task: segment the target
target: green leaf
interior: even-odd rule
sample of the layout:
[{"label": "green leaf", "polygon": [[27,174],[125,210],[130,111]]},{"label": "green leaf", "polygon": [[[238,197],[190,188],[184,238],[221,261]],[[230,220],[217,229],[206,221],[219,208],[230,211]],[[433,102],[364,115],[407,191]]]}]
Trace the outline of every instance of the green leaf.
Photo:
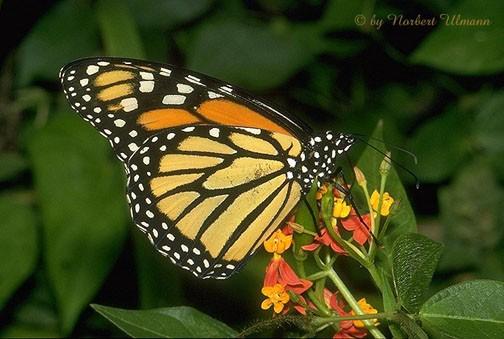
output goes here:
[{"label": "green leaf", "polygon": [[475,126],[474,124],[475,133],[478,144],[487,150],[496,153],[504,151],[504,114],[501,113],[504,111],[504,90],[496,93],[485,102],[483,104],[477,113],[475,119]]},{"label": "green leaf", "polygon": [[[140,304],[142,308],[153,308],[179,304],[183,301],[183,283],[179,268],[168,263],[165,257],[161,256],[153,247],[144,234],[135,229],[133,232],[133,237],[135,248],[135,257]],[[160,289],[159,286],[171,286],[167,288]]]},{"label": "green leaf", "polygon": [[36,221],[34,212],[31,206],[16,200],[14,195],[9,195],[5,194],[0,197],[0,310],[17,287],[33,272],[38,255],[37,236]]},{"label": "green leaf", "polygon": [[5,338],[59,338],[63,336],[58,327],[58,317],[53,293],[47,281],[43,267],[38,265],[32,279],[30,279],[30,289],[23,291],[15,301],[15,307],[9,309],[8,317],[9,321],[5,325],[0,327],[0,337]]},{"label": "green leaf", "polygon": [[213,1],[207,0],[194,0],[190,1],[184,0],[172,0],[168,1],[148,0],[129,0],[128,3],[132,9],[131,12],[134,16],[139,26],[151,29],[167,30],[173,27],[195,19],[209,9],[209,8]]},{"label": "green leaf", "polygon": [[367,14],[368,11],[365,0],[350,1],[338,0],[330,0],[328,3],[322,19],[320,23],[326,30],[354,30],[359,28],[355,21],[357,15]]},{"label": "green leaf", "polygon": [[[384,311],[390,313],[395,313],[398,309],[394,294],[392,290],[389,270],[379,267],[378,270],[381,281],[381,288],[383,303]],[[389,322],[388,326],[390,331],[394,338],[402,338],[405,336],[400,329],[398,324],[394,322]]]},{"label": "green leaf", "polygon": [[27,169],[28,165],[26,160],[21,154],[12,152],[4,152],[0,154],[0,164],[3,164],[0,167],[0,182],[5,181],[11,179],[15,177],[23,171]]},{"label": "green leaf", "polygon": [[395,286],[400,303],[411,313],[416,313],[420,308],[423,302],[434,272],[442,251],[442,245],[433,241],[422,235],[415,233],[408,233],[398,237],[393,246],[392,251],[393,273]]},{"label": "green leaf", "polygon": [[439,267],[445,270],[450,269],[460,269],[473,265],[477,267],[483,251],[495,248],[503,237],[504,231],[502,224],[504,220],[503,208],[504,204],[504,192],[491,168],[486,161],[478,159],[462,168],[449,186],[439,190],[440,215],[443,226],[443,242],[447,245]]},{"label": "green leaf", "polygon": [[120,56],[143,59],[145,55],[139,33],[135,22],[126,3],[120,0],[100,0],[97,4],[97,15],[101,32],[103,39],[106,53],[115,56]]},{"label": "green leaf", "polygon": [[49,280],[54,290],[59,309],[63,333],[69,333],[83,308],[99,289],[120,252],[125,237],[127,212],[125,208],[124,183],[120,175],[121,171],[117,160],[111,158],[108,145],[92,128],[87,126],[77,116],[69,114],[56,116],[47,126],[37,131],[29,143],[29,150],[33,165],[37,195],[42,213],[45,261]]},{"label": "green leaf", "polygon": [[223,338],[236,337],[238,333],[226,325],[195,309],[186,306],[145,310],[128,310],[98,305],[91,305],[94,309],[127,334],[132,337],[162,337],[166,338],[183,337],[195,337],[199,338],[212,337],[221,337]]},{"label": "green leaf", "polygon": [[[400,203],[395,212],[390,217],[390,225],[388,229],[388,233],[384,239],[387,244],[392,244],[399,235],[410,232],[416,232],[416,222],[414,213],[400,179],[393,165],[388,175],[385,191],[389,192],[394,199]],[[367,187],[370,193],[374,190],[379,190],[380,184],[380,180],[379,167],[384,158],[378,151],[370,147],[366,147],[358,161],[357,165],[366,176],[367,183]],[[383,127],[381,120],[371,136],[373,138],[384,140]],[[382,152],[386,151],[385,146],[381,143],[377,143],[370,139],[370,143]],[[393,152],[391,157],[394,158]]]},{"label": "green leaf", "polygon": [[[411,62],[427,65],[449,72],[466,75],[479,75],[496,73],[504,70],[504,44],[502,44],[502,37],[504,33],[504,2],[497,0],[488,0],[483,3],[470,0],[464,0],[459,5],[446,13],[440,14],[438,28],[428,36],[411,56]],[[463,20],[488,20],[488,25],[460,25]],[[445,21],[441,15],[447,16]]]},{"label": "green leaf", "polygon": [[[408,339],[428,339],[427,335],[417,323],[412,319],[406,315],[402,313],[398,313],[395,317],[395,321],[399,323],[401,328],[406,334]],[[401,338],[405,336],[403,335],[397,336],[393,331],[393,338]]]},{"label": "green leaf", "polygon": [[220,21],[215,20],[202,24],[187,51],[187,67],[236,84],[252,90],[262,90],[274,87],[284,82],[312,60],[315,55],[323,49],[317,35],[308,27],[292,27],[280,22],[277,26],[272,25],[268,26],[255,22],[248,22],[232,20]]},{"label": "green leaf", "polygon": [[96,22],[90,1],[84,0],[79,1],[68,0],[57,3],[35,26],[21,45],[19,50],[17,75],[20,85],[25,85],[37,78],[53,81],[57,76],[59,69],[65,64],[75,59],[96,53],[98,49],[98,38]]},{"label": "green leaf", "polygon": [[440,338],[504,338],[504,286],[503,282],[488,280],[475,280],[461,283],[447,288],[439,292],[429,299],[422,307],[420,311],[420,317],[423,326],[433,337]]},{"label": "green leaf", "polygon": [[[315,196],[318,188],[316,183],[314,183],[305,198],[306,199],[302,199],[297,209],[295,217],[296,222],[301,225],[307,230],[313,232],[318,232],[312,213],[316,216],[318,213],[318,209]],[[300,251],[302,246],[309,244],[313,242],[313,238],[311,235],[305,234],[294,233],[294,244],[296,252]]]},{"label": "green leaf", "polygon": [[421,181],[428,182],[438,182],[447,179],[456,170],[467,155],[471,146],[470,133],[468,133],[468,119],[464,113],[453,107],[441,115],[436,117],[425,123],[417,130],[411,141],[411,150],[416,153],[418,160],[418,164],[415,170]]}]

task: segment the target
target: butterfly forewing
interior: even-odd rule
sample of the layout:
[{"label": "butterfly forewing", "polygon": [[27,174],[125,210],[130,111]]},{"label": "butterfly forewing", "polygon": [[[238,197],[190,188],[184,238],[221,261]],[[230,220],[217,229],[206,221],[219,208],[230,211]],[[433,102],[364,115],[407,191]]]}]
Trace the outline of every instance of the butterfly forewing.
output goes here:
[{"label": "butterfly forewing", "polygon": [[307,128],[304,124],[286,116],[260,101],[245,94],[240,90],[230,85],[200,74],[187,72],[172,66],[133,60],[114,58],[93,58],[76,61],[64,67],[60,73],[64,91],[73,109],[94,126],[108,139],[119,158],[124,162],[138,149],[146,138],[168,128],[187,125],[210,124],[251,127],[259,128],[288,135],[305,135]]},{"label": "butterfly forewing", "polygon": [[128,197],[134,221],[161,253],[183,268],[190,270],[198,277],[225,278],[237,270],[243,263],[282,222],[300,199],[301,189],[294,175],[298,170],[301,147],[297,139],[279,133],[256,129],[209,125],[201,125],[181,128],[172,128],[148,138],[144,144],[128,161],[129,172]]}]

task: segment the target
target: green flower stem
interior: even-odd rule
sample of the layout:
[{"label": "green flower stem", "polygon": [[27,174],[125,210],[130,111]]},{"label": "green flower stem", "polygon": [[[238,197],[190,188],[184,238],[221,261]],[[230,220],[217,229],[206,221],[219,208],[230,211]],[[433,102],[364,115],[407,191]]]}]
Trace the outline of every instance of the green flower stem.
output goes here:
[{"label": "green flower stem", "polygon": [[[327,272],[328,276],[335,285],[340,292],[343,297],[357,315],[366,315],[360,308],[357,302],[353,296],[344,283],[332,267],[328,267]],[[369,331],[373,336],[375,338],[385,338],[382,332],[376,327],[374,325],[370,320],[363,320],[363,322],[366,326]],[[377,315],[373,315],[372,319]]]},{"label": "green flower stem", "polygon": [[313,321],[314,325],[320,325],[335,322],[349,320],[357,320],[380,319],[391,319],[396,317],[394,313],[385,312],[383,313],[369,314],[361,315],[343,316],[321,317],[315,318]]},{"label": "green flower stem", "polygon": [[375,284],[382,293],[383,287],[383,282],[379,273],[376,267],[377,266],[371,265],[367,267],[366,267],[372,278]]},{"label": "green flower stem", "polygon": [[[330,316],[333,314],[332,313],[328,307],[324,302],[319,299],[314,290],[310,288],[307,292],[308,297],[317,308],[320,312],[322,314],[326,316]],[[299,260],[295,260],[298,275],[302,278],[306,279],[306,273],[304,265],[304,262]]]},{"label": "green flower stem", "polygon": [[328,275],[323,271],[308,275],[305,279],[312,281],[314,281],[322,279],[326,277]]},{"label": "green flower stem", "polygon": [[332,239],[362,265],[368,267],[369,263],[364,255],[358,248],[341,238],[335,231],[330,222],[330,219],[327,223],[325,219],[324,221],[325,225],[328,232]]},{"label": "green flower stem", "polygon": [[[378,239],[381,239],[386,233],[386,231],[390,223],[391,218],[390,217],[386,218],[386,219],[382,228],[380,231],[380,234],[377,235]],[[396,209],[396,207],[400,204],[397,202],[393,204],[390,210],[389,216],[393,215]]]},{"label": "green flower stem", "polygon": [[[385,189],[385,185],[387,180],[387,176],[386,174],[382,174],[381,176],[380,185],[379,200],[378,204],[376,222],[375,221],[374,226],[372,229],[373,234],[378,237],[379,232],[379,228],[381,220],[381,211],[383,200],[383,196]],[[369,259],[372,263],[374,261],[374,257],[376,252],[376,243],[373,238],[371,241],[369,249]],[[372,209],[369,210],[372,211]]]}]

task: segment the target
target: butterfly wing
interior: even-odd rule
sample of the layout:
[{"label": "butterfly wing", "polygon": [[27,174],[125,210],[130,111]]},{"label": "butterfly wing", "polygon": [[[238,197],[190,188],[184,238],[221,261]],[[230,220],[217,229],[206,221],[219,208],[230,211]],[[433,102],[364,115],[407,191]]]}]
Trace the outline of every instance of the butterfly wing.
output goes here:
[{"label": "butterfly wing", "polygon": [[301,187],[299,183],[301,145],[297,139],[280,133],[257,129],[212,125],[200,125],[167,129],[147,139],[144,144],[129,160],[128,195],[132,216],[136,224],[146,235],[160,253],[170,258],[172,262],[202,278],[225,278],[238,270],[245,261],[281,223],[301,198]]},{"label": "butterfly wing", "polygon": [[253,127],[288,135],[303,139],[310,130],[305,124],[276,110],[267,104],[254,98],[237,88],[216,79],[172,66],[130,59],[103,57],[78,60],[64,67],[60,72],[60,76],[66,96],[72,108],[95,127],[108,139],[119,159],[124,162],[139,148],[145,139],[165,129],[179,126],[203,124],[213,124],[231,126]]}]

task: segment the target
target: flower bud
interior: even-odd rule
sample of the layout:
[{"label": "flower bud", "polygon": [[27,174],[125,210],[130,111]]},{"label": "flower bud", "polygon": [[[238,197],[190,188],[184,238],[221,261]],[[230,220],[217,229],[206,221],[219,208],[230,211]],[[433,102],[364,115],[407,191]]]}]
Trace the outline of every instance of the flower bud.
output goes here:
[{"label": "flower bud", "polygon": [[357,182],[359,186],[365,186],[367,183],[364,173],[356,166],[354,168],[355,177]]},{"label": "flower bud", "polygon": [[380,165],[379,170],[379,171],[382,176],[387,176],[390,170],[391,166],[391,154],[390,152],[386,152],[386,154],[383,160]]}]

